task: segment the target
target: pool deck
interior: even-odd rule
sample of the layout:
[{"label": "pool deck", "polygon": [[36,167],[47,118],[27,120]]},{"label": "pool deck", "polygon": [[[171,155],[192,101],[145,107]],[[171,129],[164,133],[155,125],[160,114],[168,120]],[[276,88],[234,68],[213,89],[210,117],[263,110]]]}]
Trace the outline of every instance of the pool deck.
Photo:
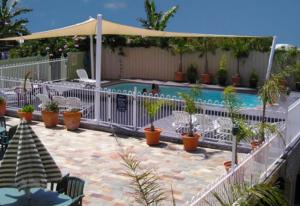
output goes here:
[{"label": "pool deck", "polygon": [[[197,151],[193,153],[188,153],[183,150],[182,145],[167,142],[163,142],[157,147],[150,147],[146,145],[144,138],[135,138],[128,136],[121,136],[115,137],[109,133],[98,131],[84,129],[80,129],[74,132],[67,131],[64,126],[60,125],[53,129],[46,129],[42,122],[34,122],[30,125],[44,144],[64,174],[69,173],[72,175],[80,177],[85,180],[85,187],[84,191],[85,195],[83,205],[97,206],[102,205],[112,206],[135,205],[132,201],[131,189],[129,189],[130,183],[129,179],[123,175],[124,169],[119,154],[122,151],[129,151],[133,154],[142,162],[142,166],[154,169],[160,178],[162,186],[169,190],[172,184],[177,205],[183,205],[184,202],[191,199],[193,195],[204,190],[210,184],[214,182],[217,178],[226,173],[223,166],[223,162],[231,159],[231,152],[213,149],[203,148],[199,147]],[[7,125],[14,125],[19,123],[19,119],[11,117],[7,117]],[[170,202],[166,202],[162,205],[170,205]],[[244,157],[246,154],[240,154],[239,157]]]}]

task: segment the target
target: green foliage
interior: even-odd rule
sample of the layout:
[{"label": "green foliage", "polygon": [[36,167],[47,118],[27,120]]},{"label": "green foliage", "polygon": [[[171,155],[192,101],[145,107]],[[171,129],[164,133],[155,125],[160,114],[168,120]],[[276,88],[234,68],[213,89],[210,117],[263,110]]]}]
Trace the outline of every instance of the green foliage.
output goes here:
[{"label": "green foliage", "polygon": [[32,113],[34,110],[34,106],[32,105],[26,105],[22,107],[21,112],[25,112]]},{"label": "green foliage", "polygon": [[293,72],[294,76],[296,82],[300,82],[300,62],[297,62],[293,67],[292,74]]},{"label": "green foliage", "polygon": [[257,74],[254,69],[253,69],[250,75],[249,80],[249,84],[251,88],[256,88],[257,86],[257,85],[259,78]]},{"label": "green foliage", "polygon": [[55,112],[55,113],[59,112],[59,110],[58,103],[54,101],[52,101],[48,102],[45,106],[44,104],[42,109],[45,111],[51,112]]},{"label": "green foliage", "polygon": [[[222,206],[233,206],[231,205],[240,206],[254,206],[252,205],[261,206],[286,206],[287,204],[281,191],[278,187],[263,183],[256,184],[252,186],[246,184],[241,183],[237,184],[233,184],[229,186],[224,185],[224,189],[223,192],[214,192],[213,195],[218,202]],[[207,204],[211,205],[210,203]]]},{"label": "green foliage", "polygon": [[201,94],[201,87],[199,86],[194,86],[189,93],[179,93],[178,95],[182,98],[185,103],[185,110],[188,114],[189,112],[189,130],[188,135],[192,137],[194,135],[193,131],[192,116],[197,111],[196,102],[197,97]]},{"label": "green foliage", "polygon": [[217,72],[218,83],[222,86],[225,86],[227,81],[228,74],[227,67],[227,59],[225,55],[222,55],[219,65],[219,68]]},{"label": "green foliage", "polygon": [[169,23],[170,18],[174,16],[176,13],[178,9],[178,6],[174,6],[166,11],[166,12],[157,11],[156,9],[156,5],[154,0],[145,0],[145,5],[146,19],[140,18],[138,19],[144,28],[153,30],[157,30],[164,31],[167,26],[168,21]]},{"label": "green foliage", "polygon": [[236,92],[235,88],[233,86],[229,86],[225,88],[223,93],[224,97],[224,105],[228,111],[229,115],[229,116],[232,120],[232,122],[235,122],[235,120],[238,116],[238,113],[240,109],[241,103],[240,99],[237,93]]},{"label": "green foliage", "polygon": [[[25,35],[29,33],[25,25],[29,22],[26,18],[22,18],[22,14],[23,15],[33,10],[26,8],[18,8],[18,5],[19,1],[0,0],[0,38]],[[0,42],[0,47],[4,48],[12,44],[10,43],[4,42]]]},{"label": "green foliage", "polygon": [[145,107],[148,115],[150,119],[151,129],[151,131],[154,131],[155,129],[153,123],[154,123],[154,119],[157,113],[161,107],[162,106],[166,103],[165,102],[164,100],[153,100],[155,101],[149,100],[151,101],[145,102]]},{"label": "green foliage", "polygon": [[5,98],[2,96],[0,96],[0,104],[3,104],[5,102]]},{"label": "green foliage", "polygon": [[131,179],[131,183],[130,186],[133,191],[132,195],[135,199],[136,203],[145,206],[159,205],[163,201],[167,199],[166,195],[166,191],[160,186],[159,182],[160,178],[156,175],[154,170],[150,169],[143,169],[140,164],[142,163],[131,154],[124,153],[120,155],[123,161],[123,164],[126,169],[125,175]]},{"label": "green foliage", "polygon": [[187,80],[191,83],[196,83],[197,79],[198,79],[198,75],[197,66],[193,64],[192,64],[187,68],[187,72],[186,74]]},{"label": "green foliage", "polygon": [[296,64],[298,53],[299,55],[299,52],[297,48],[292,48],[288,49],[278,49],[275,51],[275,55],[274,59],[275,63],[279,69],[279,71],[282,71],[289,68],[290,67]]}]

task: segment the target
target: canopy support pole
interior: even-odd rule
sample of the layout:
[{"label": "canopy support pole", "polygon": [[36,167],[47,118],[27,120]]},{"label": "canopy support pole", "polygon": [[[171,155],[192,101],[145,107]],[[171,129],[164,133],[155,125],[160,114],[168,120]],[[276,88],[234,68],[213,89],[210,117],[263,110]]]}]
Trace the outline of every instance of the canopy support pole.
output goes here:
[{"label": "canopy support pole", "polygon": [[275,52],[276,42],[277,37],[275,35],[273,38],[271,50],[269,58],[267,70],[266,75],[266,80],[268,80],[270,78],[272,67],[274,56]]},{"label": "canopy support pole", "polygon": [[96,79],[95,98],[94,110],[95,112],[95,118],[98,122],[100,119],[100,99],[101,81],[101,61],[102,43],[102,15],[98,13],[97,18],[96,39]]},{"label": "canopy support pole", "polygon": [[93,39],[93,35],[90,35],[90,58],[91,66],[90,64],[91,68],[91,73],[92,79],[95,79],[95,73],[94,58],[94,48]]}]

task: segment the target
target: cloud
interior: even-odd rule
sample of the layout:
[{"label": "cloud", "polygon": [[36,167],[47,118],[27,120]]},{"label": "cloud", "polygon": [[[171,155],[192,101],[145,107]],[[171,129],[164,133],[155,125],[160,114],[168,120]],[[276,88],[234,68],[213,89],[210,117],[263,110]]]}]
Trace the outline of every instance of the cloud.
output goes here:
[{"label": "cloud", "polygon": [[127,4],[124,2],[107,2],[109,3],[105,3],[104,6],[104,7],[108,9],[112,9],[116,10],[119,9],[123,9],[127,7]]}]

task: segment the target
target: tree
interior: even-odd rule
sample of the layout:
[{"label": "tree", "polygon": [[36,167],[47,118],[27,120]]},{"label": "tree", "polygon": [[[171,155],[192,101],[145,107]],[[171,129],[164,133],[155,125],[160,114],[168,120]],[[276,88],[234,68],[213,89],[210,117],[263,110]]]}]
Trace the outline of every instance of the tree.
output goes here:
[{"label": "tree", "polygon": [[[17,5],[19,1],[12,1],[12,3],[8,0],[1,0],[0,3],[0,38],[15,36],[27,35],[29,33],[25,25],[29,22],[26,18],[20,18],[19,16],[32,11],[31,9],[25,8],[18,8]],[[3,42],[1,46],[3,46],[7,45],[7,43]]]},{"label": "tree", "polygon": [[154,1],[155,0],[145,0],[145,5],[146,19],[140,18],[138,19],[144,28],[153,30],[157,30],[164,31],[167,26],[168,21],[169,23],[170,18],[174,16],[178,9],[178,6],[174,6],[165,12],[160,11],[159,13],[156,9],[156,5]]},{"label": "tree", "polygon": [[240,62],[243,58],[247,58],[249,55],[251,48],[248,40],[246,39],[234,39],[233,41],[232,39],[231,49],[234,56],[237,60],[237,75],[240,75]]}]

